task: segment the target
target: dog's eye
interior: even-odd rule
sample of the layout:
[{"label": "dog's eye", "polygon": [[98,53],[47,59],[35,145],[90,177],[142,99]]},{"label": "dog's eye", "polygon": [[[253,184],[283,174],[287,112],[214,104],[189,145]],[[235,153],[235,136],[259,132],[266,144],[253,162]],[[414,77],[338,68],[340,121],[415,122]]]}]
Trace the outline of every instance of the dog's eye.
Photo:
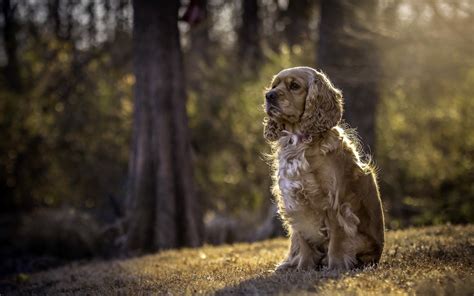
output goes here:
[{"label": "dog's eye", "polygon": [[290,90],[298,90],[300,87],[297,83],[293,82],[291,82],[290,85]]}]

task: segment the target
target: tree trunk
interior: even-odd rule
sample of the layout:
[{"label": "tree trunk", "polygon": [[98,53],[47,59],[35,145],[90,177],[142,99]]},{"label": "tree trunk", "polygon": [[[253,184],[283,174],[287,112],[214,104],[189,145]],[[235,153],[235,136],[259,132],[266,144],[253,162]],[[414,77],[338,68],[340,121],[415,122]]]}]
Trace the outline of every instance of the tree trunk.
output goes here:
[{"label": "tree trunk", "polygon": [[289,0],[288,6],[286,10],[282,13],[284,21],[286,25],[284,31],[286,39],[290,48],[295,45],[299,44],[300,46],[304,41],[309,39],[309,34],[310,30],[309,25],[310,19],[313,13],[313,7],[314,9],[313,1],[309,0]]},{"label": "tree trunk", "polygon": [[194,5],[198,7],[201,19],[199,23],[195,24],[190,23],[191,28],[190,35],[191,47],[190,49],[191,59],[189,62],[193,64],[193,67],[198,68],[202,65],[208,66],[213,63],[212,57],[209,50],[210,49],[211,41],[209,34],[211,27],[211,21],[209,17],[208,4],[208,0],[196,0]]},{"label": "tree trunk", "polygon": [[193,183],[193,168],[190,157],[190,144],[185,102],[186,96],[185,92],[183,66],[177,21],[179,1],[162,1],[134,0],[133,4],[134,12],[134,70],[136,79],[135,92],[133,144],[130,162],[129,215],[129,224],[127,244],[128,249],[148,251],[185,246],[200,246],[202,238],[202,221]]},{"label": "tree trunk", "polygon": [[241,12],[241,23],[238,32],[238,55],[241,62],[250,70],[254,71],[258,68],[258,63],[262,56],[260,45],[260,22],[258,14],[259,12],[259,6],[257,0],[242,0],[241,5],[242,5]]},{"label": "tree trunk", "polygon": [[61,29],[62,25],[60,13],[60,0],[49,0],[48,3],[48,20],[56,37],[60,37],[61,35]]},{"label": "tree trunk", "polygon": [[18,44],[16,38],[17,26],[15,16],[15,7],[12,5],[10,0],[3,0],[1,6],[3,17],[3,40],[5,53],[7,60],[6,65],[4,69],[4,76],[10,90],[16,92],[20,92],[22,89],[22,83],[21,81],[19,63],[17,53]]},{"label": "tree trunk", "polygon": [[91,0],[87,3],[86,8],[86,12],[89,16],[89,18],[87,26],[88,36],[89,41],[93,46],[96,40],[97,30],[96,26],[97,22],[96,7],[97,3],[93,0]]},{"label": "tree trunk", "polygon": [[373,151],[375,144],[375,119],[377,104],[379,99],[378,80],[380,73],[378,56],[374,38],[369,29],[373,26],[377,0],[321,0],[320,36],[317,59],[319,68],[329,76],[336,86],[342,90],[345,100],[345,119],[352,127],[357,129],[365,148],[366,152]]}]

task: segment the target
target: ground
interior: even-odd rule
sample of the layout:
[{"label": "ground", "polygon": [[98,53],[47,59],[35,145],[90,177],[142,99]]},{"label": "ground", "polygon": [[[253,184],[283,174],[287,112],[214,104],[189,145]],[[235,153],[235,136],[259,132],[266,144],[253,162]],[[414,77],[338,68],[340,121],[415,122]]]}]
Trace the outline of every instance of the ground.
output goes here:
[{"label": "ground", "polygon": [[151,294],[243,294],[343,294],[381,295],[390,294],[465,295],[474,295],[474,225],[466,226],[445,226],[426,227],[387,232],[385,250],[379,266],[348,272],[338,275],[326,270],[299,272],[299,271],[275,273],[273,268],[284,256],[288,243],[286,239],[277,239],[248,244],[246,243],[221,246],[207,246],[197,249],[184,249],[129,259],[103,262],[78,263],[36,274],[19,274],[8,279],[0,280],[0,285],[5,291],[0,290],[0,294],[42,295],[63,294],[115,295],[120,294],[132,295]]}]

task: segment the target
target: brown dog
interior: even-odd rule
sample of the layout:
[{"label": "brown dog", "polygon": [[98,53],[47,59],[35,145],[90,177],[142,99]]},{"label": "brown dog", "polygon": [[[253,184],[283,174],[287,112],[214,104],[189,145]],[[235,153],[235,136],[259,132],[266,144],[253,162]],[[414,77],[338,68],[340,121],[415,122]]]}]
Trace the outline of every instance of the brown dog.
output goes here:
[{"label": "brown dog", "polygon": [[330,269],[343,270],[378,263],[380,259],[384,243],[384,218],[374,169],[360,158],[355,137],[351,137],[348,132],[338,125],[342,117],[343,105],[341,92],[335,88],[324,74],[308,67],[297,67],[284,70],[277,74],[272,81],[271,88],[265,95],[265,110],[268,116],[264,122],[264,137],[273,144],[274,152],[273,160],[274,178],[273,192],[278,202],[279,212],[290,234],[291,245],[286,259],[276,269],[296,268],[305,269],[328,265]]}]

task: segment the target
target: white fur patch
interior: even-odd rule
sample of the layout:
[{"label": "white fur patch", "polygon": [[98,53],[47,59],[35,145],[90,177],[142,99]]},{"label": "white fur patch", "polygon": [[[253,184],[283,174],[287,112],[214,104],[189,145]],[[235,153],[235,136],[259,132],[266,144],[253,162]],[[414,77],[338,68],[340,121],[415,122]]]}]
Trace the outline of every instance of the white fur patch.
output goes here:
[{"label": "white fur patch", "polygon": [[287,211],[294,211],[299,204],[304,203],[304,185],[302,181],[302,175],[307,172],[309,168],[309,164],[305,157],[305,150],[307,147],[304,143],[300,142],[297,135],[289,134],[280,140],[284,144],[279,154],[278,183],[285,207]]},{"label": "white fur patch", "polygon": [[322,212],[322,208],[315,211],[310,205],[310,198],[314,198],[319,191],[319,186],[312,179],[308,177],[310,173],[310,166],[305,156],[305,150],[309,147],[303,139],[294,134],[289,133],[280,139],[280,144],[281,148],[278,155],[278,166],[277,175],[278,185],[284,209],[284,215],[288,220],[294,230],[298,231],[307,239],[313,241],[319,241],[324,238],[327,232],[320,230],[324,225]]},{"label": "white fur patch", "polygon": [[[328,229],[324,229],[327,225],[324,221],[325,211],[329,210],[335,212],[338,223],[344,230],[348,236],[354,237],[357,232],[357,227],[360,222],[359,218],[353,213],[349,203],[341,203],[340,191],[336,176],[329,172],[325,176],[330,176],[328,180],[330,185],[329,186],[327,195],[323,195],[319,184],[315,180],[309,164],[305,156],[305,153],[309,146],[302,138],[295,134],[286,132],[287,134],[279,139],[280,149],[278,155],[278,170],[276,170],[278,186],[277,194],[281,199],[283,215],[288,221],[293,229],[300,232],[308,239],[315,241],[327,238],[328,233]],[[323,148],[331,150],[329,146]],[[324,155],[328,151],[322,151]]]}]

